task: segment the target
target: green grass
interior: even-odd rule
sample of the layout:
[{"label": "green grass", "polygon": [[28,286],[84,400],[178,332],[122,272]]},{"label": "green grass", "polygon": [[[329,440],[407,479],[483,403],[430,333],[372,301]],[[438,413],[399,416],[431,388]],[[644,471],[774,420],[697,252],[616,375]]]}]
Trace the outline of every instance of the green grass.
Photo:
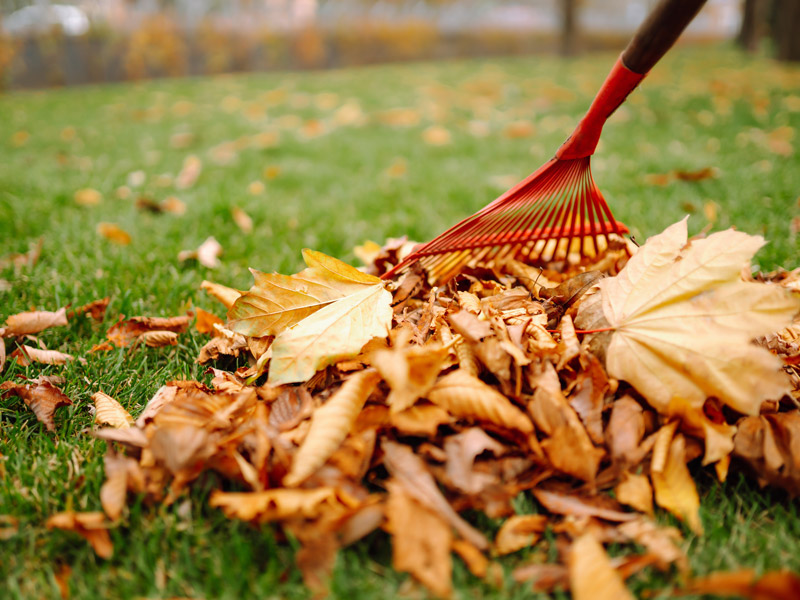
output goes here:
[{"label": "green grass", "polygon": [[[242,289],[250,286],[248,266],[291,273],[301,266],[300,249],[308,246],[351,261],[355,244],[405,234],[424,241],[504,191],[497,179],[522,178],[549,158],[574,126],[615,58],[608,54],[569,61],[545,58],[418,64],[317,73],[234,76],[0,95],[0,254],[25,251],[40,236],[44,245],[40,262],[32,269],[0,271],[11,289],[0,293],[0,319],[30,308],[49,309],[111,296],[107,320],[101,325],[80,320],[41,335],[47,347],[85,356],[118,314],[174,316],[190,303],[221,314],[220,308],[197,289],[204,277]],[[0,401],[0,512],[20,519],[19,533],[0,545],[0,577],[8,598],[59,598],[54,574],[69,564],[72,598],[308,597],[292,564],[292,544],[276,542],[271,532],[228,521],[205,503],[216,482],[210,476],[172,508],[136,503],[112,532],[116,551],[111,561],[98,560],[86,543],[71,534],[44,530],[48,515],[64,509],[99,510],[105,445],[88,436],[90,395],[100,389],[119,399],[135,416],[161,384],[174,378],[203,378],[203,369],[193,362],[203,338],[190,332],[176,348],[102,353],[62,367],[7,365],[0,380],[43,373],[64,375],[73,405],[57,412],[57,432],[48,434],[16,398]],[[730,226],[764,235],[770,244],[756,256],[761,269],[799,266],[800,243],[790,224],[800,211],[800,139],[790,137],[800,126],[800,69],[744,56],[722,47],[675,51],[609,123],[593,165],[594,177],[617,215],[641,241],[689,212],[692,233],[708,226],[703,206],[717,204],[716,230]],[[725,485],[701,473],[705,537],[686,536],[694,572],[743,567],[800,569],[800,520],[797,505],[778,492],[764,491],[735,473]],[[406,576],[392,572],[387,538],[376,534],[339,556],[332,588],[335,598],[380,598],[410,595]],[[220,143],[279,129],[281,142],[273,148],[242,147],[228,165],[215,164],[208,151]],[[474,579],[457,560],[455,582],[460,597],[529,598],[527,585],[496,590]],[[197,245],[213,234],[226,249],[217,271],[177,261],[177,252]],[[337,93],[336,108],[351,99],[363,109],[365,124],[335,126],[331,110],[315,106],[320,93]],[[159,174],[176,175],[188,153],[200,156],[205,166],[196,184],[186,191],[160,185]],[[647,174],[718,167],[719,178],[654,187],[644,182]],[[140,194],[159,201],[174,194],[188,205],[185,216],[141,212],[133,202]],[[397,128],[377,122],[377,112],[396,107],[416,108],[422,117],[418,125]],[[632,580],[633,590],[653,589],[662,597],[679,578],[647,570]],[[133,236],[130,247],[114,246],[95,233],[97,222],[117,222]],[[304,139],[284,115],[321,119],[330,130],[320,138]],[[423,143],[421,133],[434,123],[450,130],[452,144],[436,147]],[[531,137],[510,139],[502,134],[507,122],[529,119],[536,128]],[[115,194],[131,172],[144,170],[147,181],[124,200]],[[245,236],[230,219],[233,205],[243,208],[255,221],[254,233]],[[88,186],[104,194],[99,206],[81,207],[72,200],[75,191]],[[393,179],[384,172],[398,157],[407,161],[407,175]],[[181,131],[195,135],[188,148],[173,149],[170,138]],[[490,135],[475,138],[466,127],[470,120],[486,121]],[[774,133],[794,145],[788,155],[775,153]],[[252,181],[264,181],[264,194],[248,193]],[[525,554],[505,560],[506,572],[525,559]],[[268,166],[281,168],[276,179],[263,179]],[[76,129],[74,140],[61,137],[67,126]],[[276,104],[275,89],[287,91]]]}]

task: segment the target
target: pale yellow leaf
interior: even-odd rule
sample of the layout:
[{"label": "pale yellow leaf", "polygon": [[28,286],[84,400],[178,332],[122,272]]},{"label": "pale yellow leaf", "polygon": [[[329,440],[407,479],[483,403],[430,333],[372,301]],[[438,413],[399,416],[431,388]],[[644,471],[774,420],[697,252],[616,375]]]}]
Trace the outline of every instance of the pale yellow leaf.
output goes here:
[{"label": "pale yellow leaf", "polygon": [[308,268],[294,275],[269,274],[251,269],[255,281],[253,287],[234,303],[229,315],[231,329],[245,335],[257,337],[278,334],[311,314],[335,301],[357,292],[363,291],[365,286],[374,286],[380,282],[379,278],[366,274],[343,262],[310,249],[305,249],[302,254]]},{"label": "pale yellow leaf", "polygon": [[248,234],[252,233],[253,229],[253,220],[244,210],[238,207],[233,207],[231,210],[231,214],[235,224],[236,224],[243,233]]},{"label": "pale yellow leaf", "polygon": [[459,418],[482,420],[527,434],[533,433],[533,425],[527,415],[514,405],[504,396],[493,388],[467,372],[459,369],[440,379],[427,395],[428,399]]},{"label": "pale yellow leaf", "polygon": [[702,535],[703,529],[699,514],[699,496],[693,479],[686,464],[685,449],[685,438],[678,433],[672,439],[666,463],[662,471],[658,472],[650,472],[655,493],[655,500],[658,505],[668,510],[686,523],[697,535]]},{"label": "pale yellow leaf", "polygon": [[293,459],[291,469],[282,482],[286,487],[296,487],[322,466],[341,444],[350,432],[354,423],[366,400],[379,381],[379,375],[374,370],[366,370],[354,375],[320,407],[315,410],[312,416],[310,429],[302,444]]},{"label": "pale yellow leaf", "polygon": [[275,385],[306,381],[318,370],[338,361],[355,357],[366,343],[376,337],[384,337],[388,334],[392,319],[391,294],[385,290],[382,283],[362,286],[360,290],[324,307],[278,335],[272,345],[272,357],[269,369],[269,383]]},{"label": "pale yellow leaf", "polygon": [[628,591],[620,575],[613,567],[609,558],[602,545],[595,539],[591,533],[586,533],[574,541],[571,547],[568,561],[570,588],[574,600],[633,600],[632,594]]},{"label": "pale yellow leaf", "polygon": [[185,159],[181,170],[175,180],[175,187],[178,189],[186,189],[194,185],[202,171],[202,161],[196,155],[188,155]]},{"label": "pale yellow leaf", "polygon": [[615,495],[617,500],[621,503],[629,506],[638,511],[651,515],[653,514],[653,491],[648,478],[644,475],[635,474],[627,472],[622,475],[621,480],[615,488]]},{"label": "pale yellow leaf", "polygon": [[96,228],[97,233],[111,242],[116,244],[125,246],[130,244],[132,240],[131,235],[115,223],[99,222]]},{"label": "pale yellow leaf", "polygon": [[91,398],[95,405],[95,417],[94,422],[99,425],[107,425],[117,428],[128,428],[135,422],[131,416],[117,400],[102,392],[98,391]]},{"label": "pale yellow leaf", "polygon": [[789,390],[788,378],[780,369],[780,360],[763,348],[750,344],[751,339],[786,326],[800,308],[800,299],[778,285],[741,281],[740,273],[754,253],[764,244],[763,238],[732,230],[719,232],[687,244],[687,227],[685,219],[650,239],[632,258],[618,275],[600,280],[603,314],[614,332],[607,350],[607,369],[610,376],[628,381],[660,412],[665,412],[672,397],[682,398],[699,410],[707,397],[714,396],[736,410],[748,414],[757,414],[763,400],[779,398]]}]

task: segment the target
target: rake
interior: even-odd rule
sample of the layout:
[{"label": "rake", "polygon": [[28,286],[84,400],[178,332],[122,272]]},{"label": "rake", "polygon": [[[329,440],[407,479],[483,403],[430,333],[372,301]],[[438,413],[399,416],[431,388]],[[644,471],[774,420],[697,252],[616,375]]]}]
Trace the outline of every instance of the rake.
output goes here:
[{"label": "rake", "polygon": [[489,265],[511,258],[525,262],[579,259],[595,255],[608,247],[610,236],[628,233],[627,227],[615,219],[591,175],[590,158],[596,148],[604,123],[673,44],[704,4],[706,0],[662,0],[640,26],[610,72],[583,119],[550,161],[474,215],[460,222],[426,244],[420,246],[381,277],[392,278],[418,262],[426,269],[430,283],[443,283],[467,266],[480,262]]}]

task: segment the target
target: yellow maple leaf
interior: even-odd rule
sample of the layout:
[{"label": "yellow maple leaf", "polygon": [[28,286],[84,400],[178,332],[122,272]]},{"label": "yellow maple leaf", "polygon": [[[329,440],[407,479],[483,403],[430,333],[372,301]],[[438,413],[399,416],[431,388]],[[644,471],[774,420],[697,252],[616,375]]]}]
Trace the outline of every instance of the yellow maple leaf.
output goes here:
[{"label": "yellow maple leaf", "polygon": [[320,309],[351,294],[362,291],[368,286],[374,287],[382,282],[379,278],[366,274],[343,262],[313,250],[305,249],[302,254],[308,268],[294,275],[288,276],[276,273],[270,274],[251,269],[255,281],[253,287],[235,301],[229,312],[230,328],[241,334],[256,337],[278,334]]},{"label": "yellow maple leaf", "polygon": [[699,410],[707,398],[713,395],[734,409],[747,414],[758,414],[762,400],[779,398],[790,389],[788,379],[780,370],[780,360],[764,349],[750,343],[753,338],[781,328],[800,310],[800,299],[777,285],[741,281],[740,274],[753,255],[764,243],[763,238],[730,229],[687,244],[687,228],[685,218],[649,240],[631,259],[619,275],[599,282],[600,292],[584,302],[579,313],[588,323],[601,302],[603,317],[613,330],[607,350],[606,365],[610,376],[628,381],[661,413],[666,413],[673,398],[680,398]]}]

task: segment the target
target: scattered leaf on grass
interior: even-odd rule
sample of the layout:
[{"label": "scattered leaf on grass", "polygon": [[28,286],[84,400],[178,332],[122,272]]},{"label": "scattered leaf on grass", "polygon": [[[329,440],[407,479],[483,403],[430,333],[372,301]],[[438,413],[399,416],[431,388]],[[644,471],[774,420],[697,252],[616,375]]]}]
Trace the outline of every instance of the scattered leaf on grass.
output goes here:
[{"label": "scattered leaf on grass", "polygon": [[48,518],[45,524],[48,529],[58,529],[75,532],[88,541],[98,556],[107,559],[113,555],[113,546],[105,520],[105,515],[101,512],[79,512],[67,511],[55,514]]},{"label": "scattered leaf on grass", "polygon": [[238,207],[233,207],[231,210],[231,214],[234,222],[241,231],[246,234],[252,233],[253,229],[253,220],[244,210]]},{"label": "scattered leaf on grass", "polygon": [[15,395],[23,399],[25,403],[34,413],[39,421],[43,423],[50,432],[55,430],[54,414],[55,410],[62,406],[72,405],[72,401],[59,389],[47,380],[41,378],[27,383],[16,383],[12,381],[7,381],[0,384],[0,391],[4,391],[3,397]]},{"label": "scattered leaf on grass", "polygon": [[107,425],[117,428],[127,428],[133,425],[134,421],[130,414],[124,409],[120,403],[110,396],[99,391],[93,394],[91,398],[95,406],[95,415],[94,422],[99,425]]},{"label": "scattered leaf on grass", "polygon": [[758,577],[755,571],[748,569],[734,572],[717,572],[703,577],[699,577],[688,580],[683,589],[675,591],[677,595],[686,595],[693,594],[726,597],[734,596],[750,600],[794,600],[800,597],[800,576],[796,573],[787,570],[777,571],[769,571]]},{"label": "scattered leaf on grass", "polygon": [[100,222],[96,228],[97,233],[109,241],[116,244],[125,246],[130,244],[132,240],[131,235],[124,230],[118,225],[114,223]]},{"label": "scattered leaf on grass", "polygon": [[201,284],[201,288],[206,291],[209,295],[221,302],[227,309],[231,309],[235,302],[242,294],[240,291],[226,286],[205,280]]},{"label": "scattered leaf on grass", "polygon": [[656,503],[671,512],[680,519],[686,522],[697,535],[703,535],[703,528],[699,513],[699,496],[694,482],[686,465],[685,448],[685,439],[682,434],[677,434],[672,439],[664,468],[660,471],[651,472]]},{"label": "scattered leaf on grass", "polygon": [[72,355],[52,350],[46,350],[26,345],[21,345],[10,356],[16,359],[17,365],[26,366],[35,363],[55,365],[62,365],[74,359]]},{"label": "scattered leaf on grass", "polygon": [[74,199],[77,204],[83,206],[94,206],[99,204],[102,199],[101,193],[94,189],[90,188],[78,189],[74,194]]},{"label": "scattered leaf on grass", "polygon": [[178,257],[178,261],[183,262],[192,259],[196,260],[202,265],[208,268],[214,269],[221,265],[219,258],[223,250],[221,245],[213,236],[209,236],[196,250],[184,250],[179,252]]},{"label": "scattered leaf on grass", "polygon": [[178,189],[187,189],[194,185],[202,171],[202,161],[196,155],[190,155],[185,158],[182,168],[175,181],[175,187]]},{"label": "scattered leaf on grass", "polygon": [[6,324],[2,331],[4,337],[19,336],[39,333],[51,327],[64,326],[68,324],[66,312],[66,308],[62,308],[54,312],[44,311],[24,312],[9,316],[6,320]]}]

